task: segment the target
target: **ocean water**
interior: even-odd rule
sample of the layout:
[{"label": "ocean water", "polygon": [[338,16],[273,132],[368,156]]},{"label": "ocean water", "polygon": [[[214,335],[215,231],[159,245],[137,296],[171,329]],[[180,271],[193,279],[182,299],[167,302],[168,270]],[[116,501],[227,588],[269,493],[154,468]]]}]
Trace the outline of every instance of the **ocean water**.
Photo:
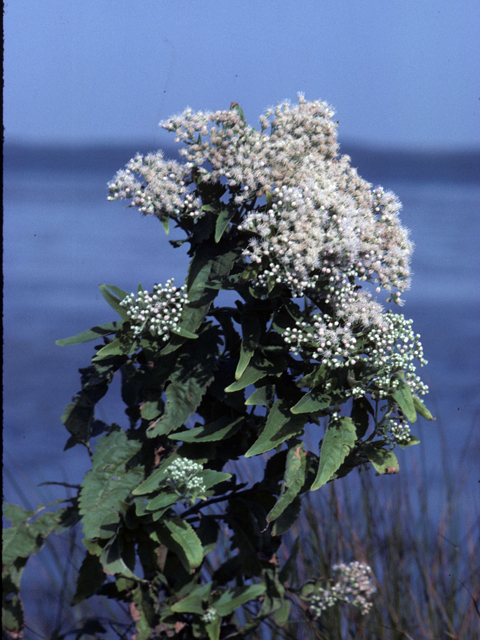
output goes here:
[{"label": "ocean water", "polygon": [[[10,474],[5,477],[4,497],[8,503],[28,499],[32,505],[61,496],[59,487],[37,487],[44,481],[79,483],[90,464],[85,449],[78,447],[62,452],[68,435],[59,418],[79,388],[78,368],[89,365],[94,343],[58,348],[54,341],[115,318],[97,288],[100,283],[114,284],[127,291],[135,291],[139,282],[148,288],[171,277],[182,283],[188,265],[185,251],[171,247],[159,222],[119,203],[106,201],[106,184],[140,147],[47,149],[16,146],[5,148],[4,192],[4,463]],[[399,453],[400,465],[410,464],[407,459],[426,462],[432,492],[437,492],[439,509],[441,505],[442,468],[440,461],[443,446],[453,466],[466,474],[465,497],[479,491],[480,467],[471,456],[467,470],[462,457],[465,444],[479,451],[479,438],[471,436],[480,425],[480,290],[480,154],[455,154],[440,156],[375,151],[346,147],[363,178],[396,192],[403,204],[402,223],[409,229],[416,248],[413,259],[413,283],[401,312],[414,320],[414,330],[420,334],[429,365],[419,371],[432,390],[426,402],[438,420],[432,424],[422,420],[412,431],[421,437],[421,445]],[[99,418],[127,424],[113,398],[101,402]]]}]

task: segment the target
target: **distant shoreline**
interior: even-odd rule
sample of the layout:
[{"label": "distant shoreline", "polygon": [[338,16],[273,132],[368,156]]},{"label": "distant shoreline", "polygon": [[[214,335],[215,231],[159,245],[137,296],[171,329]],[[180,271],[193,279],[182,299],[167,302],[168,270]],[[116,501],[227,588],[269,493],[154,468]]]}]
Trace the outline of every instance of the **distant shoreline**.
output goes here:
[{"label": "distant shoreline", "polygon": [[[341,144],[341,153],[349,155],[352,159],[352,166],[360,168],[359,173],[368,180],[406,180],[418,182],[432,181],[472,183],[480,184],[480,148],[476,150],[469,149],[443,152],[419,150],[376,148],[346,142]],[[115,172],[122,167],[138,152],[145,154],[153,151],[151,143],[142,142],[113,145],[106,144],[52,145],[29,144],[22,142],[9,142],[4,144],[4,170],[23,171],[60,171],[91,172],[108,170]],[[167,158],[180,159],[177,146],[164,146],[163,150]]]}]

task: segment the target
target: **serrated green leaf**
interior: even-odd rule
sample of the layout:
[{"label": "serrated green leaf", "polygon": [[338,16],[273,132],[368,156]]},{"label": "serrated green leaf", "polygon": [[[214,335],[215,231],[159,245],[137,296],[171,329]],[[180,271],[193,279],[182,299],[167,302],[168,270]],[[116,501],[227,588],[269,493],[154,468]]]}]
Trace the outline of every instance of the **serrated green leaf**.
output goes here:
[{"label": "serrated green leaf", "polygon": [[163,520],[160,524],[161,526],[154,532],[151,535],[174,552],[180,560],[186,571],[190,572],[201,564],[203,557],[203,548],[195,530],[186,522],[177,516],[172,518]]},{"label": "serrated green leaf", "polygon": [[265,385],[256,389],[249,397],[245,402],[245,405],[260,405],[268,407],[272,406],[275,394],[275,385]]},{"label": "serrated green leaf", "polygon": [[169,473],[168,468],[179,456],[177,454],[173,454],[164,461],[158,469],[154,470],[152,474],[147,478],[132,491],[132,495],[136,496],[139,495],[145,495],[151,493],[153,493],[158,490],[163,482],[167,477]]},{"label": "serrated green leaf", "polygon": [[398,473],[399,469],[398,461],[394,453],[383,448],[381,443],[373,443],[363,448],[363,451],[379,475],[380,474],[393,474]]},{"label": "serrated green leaf", "polygon": [[127,469],[126,465],[141,447],[141,442],[129,439],[124,431],[118,430],[105,435],[98,440],[92,460],[92,469],[88,471],[81,485],[79,504],[79,510],[82,517],[83,531],[86,538],[109,538],[115,534],[115,524],[120,521],[121,503],[127,499],[131,492],[139,483],[143,476],[143,471],[140,467]]},{"label": "serrated green leaf", "polygon": [[267,376],[280,375],[287,367],[287,362],[285,358],[281,356],[273,356],[267,359],[263,354],[256,353],[251,360],[240,379],[228,386],[225,391],[229,393],[241,390]]},{"label": "serrated green leaf", "polygon": [[210,622],[205,625],[205,629],[208,635],[209,640],[220,640],[221,620],[220,616],[216,616],[214,620]]},{"label": "serrated green leaf", "polygon": [[67,406],[61,418],[63,423],[72,436],[66,444],[65,450],[76,444],[83,444],[87,446],[91,435],[91,428],[94,417],[95,405],[106,393],[113,377],[120,364],[114,361],[106,363],[96,363],[80,371],[82,375],[82,389],[79,394],[75,397],[74,402]]},{"label": "serrated green leaf", "polygon": [[187,343],[183,346],[181,354],[177,357],[174,370],[169,377],[169,383],[166,389],[166,401],[164,413],[159,419],[148,428],[147,435],[151,438],[161,435],[167,435],[181,427],[195,411],[199,405],[207,388],[214,379],[217,364],[216,357],[218,350],[218,328],[208,325],[199,335],[199,339]]},{"label": "serrated green leaf", "polygon": [[150,421],[155,420],[160,416],[161,416],[164,410],[164,403],[162,398],[151,401],[147,401],[142,404],[140,409],[141,417],[145,420]]},{"label": "serrated green leaf", "polygon": [[351,412],[351,417],[355,424],[358,439],[362,439],[368,430],[369,422],[369,415],[373,415],[373,409],[368,399],[364,397],[354,399]]},{"label": "serrated green leaf", "polygon": [[236,212],[235,208],[231,208],[220,211],[217,217],[215,227],[215,242],[218,243],[221,239],[225,231],[228,227],[231,220],[234,216]]},{"label": "serrated green leaf", "polygon": [[140,583],[133,592],[133,601],[135,605],[135,612],[138,616],[135,623],[136,631],[136,640],[149,640],[152,636],[152,629],[156,622],[156,614],[158,597],[153,592],[152,587],[144,583]]},{"label": "serrated green leaf", "polygon": [[102,337],[114,334],[121,328],[122,322],[115,321],[94,327],[91,329],[78,334],[74,336],[58,340],[54,343],[59,346],[65,346],[82,343],[95,340]]},{"label": "serrated green leaf", "polygon": [[202,605],[202,600],[208,600],[212,587],[212,582],[194,588],[191,593],[179,601],[172,605],[171,610],[178,613],[192,613],[202,615],[205,613],[205,609]]},{"label": "serrated green leaf", "polygon": [[328,482],[339,468],[355,444],[356,438],[356,431],[355,426],[351,418],[344,417],[339,419],[330,420],[321,448],[320,455],[319,465],[316,477],[311,487],[311,491],[316,490]]},{"label": "serrated green leaf", "polygon": [[207,490],[218,484],[229,480],[232,476],[231,474],[209,469],[204,469],[196,474],[202,481],[204,485]]},{"label": "serrated green leaf", "polygon": [[[10,515],[14,515],[15,520],[17,524],[3,530],[2,551],[2,561],[4,566],[12,565],[19,558],[27,558],[39,552],[43,547],[46,537],[52,533],[57,527],[65,510],[62,509],[54,513],[50,512],[44,513],[35,518],[35,512],[28,511],[24,511],[24,519],[19,521],[21,507],[17,507],[14,514],[12,509],[8,510],[9,516],[5,515],[10,519]],[[37,511],[38,512],[46,507],[40,506]]]},{"label": "serrated green leaf", "polygon": [[416,412],[423,417],[430,421],[434,421],[435,419],[432,415],[428,409],[420,399],[416,397],[413,398],[413,399]]},{"label": "serrated green leaf", "polygon": [[295,523],[297,521],[301,511],[301,499],[297,495],[292,502],[284,509],[278,518],[273,522],[272,533],[275,536],[280,536],[291,528]]},{"label": "serrated green leaf", "polygon": [[92,362],[98,362],[106,358],[113,356],[120,355],[124,355],[128,353],[131,349],[133,342],[132,340],[127,346],[124,341],[119,338],[116,338],[110,342],[100,349],[92,359]]},{"label": "serrated green leaf", "polygon": [[116,312],[124,321],[130,320],[126,310],[118,304],[128,295],[128,293],[113,285],[100,284],[99,288],[102,295],[107,302]]},{"label": "serrated green leaf", "polygon": [[303,443],[301,443],[289,449],[286,460],[286,465],[284,479],[281,494],[275,505],[267,515],[267,520],[271,522],[277,519],[292,502],[301,490],[305,482],[307,457],[303,449]]},{"label": "serrated green leaf", "polygon": [[261,328],[258,311],[247,309],[242,312],[242,318],[241,322],[242,326],[242,339],[239,359],[235,374],[236,380],[239,380],[250,362],[259,343],[261,332]]},{"label": "serrated green leaf", "polygon": [[242,416],[232,421],[231,418],[224,416],[211,423],[185,431],[175,433],[168,436],[171,439],[187,442],[211,442],[224,440],[233,436],[240,429],[244,422],[244,417]]},{"label": "serrated green leaf", "polygon": [[245,457],[249,457],[270,451],[290,437],[300,435],[303,431],[305,421],[305,417],[292,415],[287,400],[281,399],[275,402],[268,414],[265,426],[256,442],[250,448],[245,454]]},{"label": "serrated green leaf", "polygon": [[297,382],[297,386],[300,388],[308,388],[312,389],[320,385],[325,383],[329,371],[324,363],[319,366],[315,366],[312,372],[306,375]]},{"label": "serrated green leaf", "polygon": [[291,409],[292,414],[312,413],[329,407],[332,401],[329,396],[314,389],[301,398]]},{"label": "serrated green leaf", "polygon": [[404,380],[398,379],[398,386],[392,397],[400,407],[403,413],[409,422],[414,423],[417,418],[414,401],[410,388]]},{"label": "serrated green leaf", "polygon": [[179,495],[175,493],[164,491],[147,502],[146,511],[157,511],[161,510],[165,511],[167,507],[171,506],[179,500]]},{"label": "serrated green leaf", "polygon": [[133,568],[135,563],[135,555],[134,544],[132,540],[127,541],[122,535],[114,535],[107,543],[101,554],[100,559],[102,565],[106,572],[112,575],[133,579],[140,580],[133,572]]},{"label": "serrated green leaf", "polygon": [[87,552],[86,556],[84,558],[79,571],[77,582],[76,591],[72,601],[73,606],[94,595],[104,582],[106,575],[103,570],[100,560],[98,557]]},{"label": "serrated green leaf", "polygon": [[247,602],[258,598],[264,594],[266,589],[265,585],[261,584],[257,584],[246,587],[239,587],[229,588],[224,591],[218,600],[212,603],[218,613],[222,617],[227,616],[231,614],[239,607]]}]

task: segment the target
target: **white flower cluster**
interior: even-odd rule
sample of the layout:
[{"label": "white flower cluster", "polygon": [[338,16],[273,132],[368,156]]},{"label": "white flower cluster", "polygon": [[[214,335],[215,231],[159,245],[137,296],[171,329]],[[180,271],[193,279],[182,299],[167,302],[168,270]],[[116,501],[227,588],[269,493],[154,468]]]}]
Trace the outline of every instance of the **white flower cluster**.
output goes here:
[{"label": "white flower cluster", "polygon": [[417,395],[423,395],[428,392],[428,388],[415,373],[416,368],[413,362],[416,358],[422,366],[427,364],[423,354],[423,347],[420,341],[420,335],[414,333],[411,327],[413,322],[400,314],[387,313],[384,317],[387,325],[380,329],[374,328],[369,335],[370,348],[366,352],[371,365],[371,369],[373,373],[377,370],[382,371],[375,378],[376,390],[373,395],[380,399],[388,395],[389,389],[397,387],[400,381],[394,375],[400,372],[405,371],[405,380],[412,392]]},{"label": "white flower cluster", "polygon": [[207,610],[201,618],[204,623],[208,623],[212,622],[216,619],[218,615],[218,611],[215,607],[211,606]]},{"label": "white flower cluster", "polygon": [[394,443],[402,445],[407,444],[410,440],[411,436],[411,432],[410,427],[407,423],[401,420],[399,421],[389,419],[385,421],[383,427],[386,434],[390,433]]},{"label": "white flower cluster", "polygon": [[372,605],[370,598],[376,590],[372,577],[372,569],[366,564],[356,561],[352,563],[333,565],[333,570],[339,574],[337,580],[333,586],[329,588],[319,588],[310,598],[310,608],[316,617],[320,617],[323,611],[339,602],[345,602],[359,608],[362,615],[368,613]]},{"label": "white flower cluster", "polygon": [[151,294],[147,291],[140,291],[135,299],[135,294],[128,294],[119,305],[125,308],[133,327],[134,336],[140,335],[147,331],[155,337],[161,337],[163,341],[168,340],[170,331],[178,329],[184,307],[188,299],[185,285],[179,288],[173,286],[173,279],[169,279],[164,286],[156,284]]},{"label": "white flower cluster", "polygon": [[[199,199],[191,194],[187,186],[187,179],[190,174],[190,168],[175,161],[165,161],[163,152],[159,151],[155,154],[150,154],[144,157],[139,154],[128,163],[125,170],[119,171],[112,182],[108,185],[109,191],[108,200],[114,200],[123,198],[132,199],[132,206],[136,206],[143,214],[153,214],[161,217],[165,215],[174,217],[182,214],[195,218],[201,215],[199,208],[201,204]],[[137,179],[137,174],[141,180]]]},{"label": "white flower cluster", "polygon": [[[243,256],[251,265],[253,276],[252,284],[266,292],[277,284],[287,285],[295,296],[307,295],[310,300],[330,315],[318,314],[309,327],[299,326],[285,333],[285,340],[297,351],[311,350],[313,357],[339,367],[345,360],[354,365],[357,330],[372,329],[382,332],[386,329],[382,306],[368,293],[360,289],[359,282],[366,281],[375,284],[377,293],[384,289],[395,302],[400,303],[400,294],[409,286],[411,243],[399,220],[400,203],[393,193],[372,186],[358,175],[348,156],[340,156],[334,112],[326,102],[308,101],[300,94],[298,104],[283,102],[260,117],[260,131],[247,124],[238,106],[214,112],[194,112],[190,109],[161,123],[162,127],[176,134],[176,142],[186,144],[179,152],[187,159],[185,164],[165,160],[162,153],[134,157],[110,185],[110,199],[131,198],[140,211],[160,216],[197,218],[206,214],[193,181],[193,172],[199,172],[204,182],[226,182],[243,218],[237,229],[247,238]],[[256,199],[266,195],[266,203],[255,207]],[[419,388],[420,382],[410,375],[409,383]]]},{"label": "white flower cluster", "polygon": [[[340,312],[342,308],[341,303],[337,312],[337,319],[326,314],[315,314],[302,320],[297,320],[295,327],[286,329],[282,335],[284,340],[290,347],[295,355],[301,353],[314,360],[318,360],[330,367],[352,366],[361,361],[367,364],[367,373],[373,381],[373,388],[367,388],[360,382],[350,390],[353,397],[361,397],[370,392],[375,398],[380,399],[387,396],[391,390],[400,384],[399,379],[394,376],[400,372],[405,372],[405,379],[413,394],[422,395],[428,392],[428,388],[415,373],[416,368],[413,361],[417,359],[422,366],[428,363],[424,358],[419,334],[414,334],[411,327],[413,320],[408,320],[401,314],[386,313],[382,315],[374,300],[369,301],[365,294],[363,306],[359,306],[361,298],[357,298],[356,312],[344,319]],[[364,343],[365,332],[361,331],[362,347],[357,346],[357,336],[355,330],[359,327],[370,327],[368,334],[368,343]],[[341,289],[331,294],[341,300],[345,292]]]},{"label": "white flower cluster", "polygon": [[203,469],[202,465],[186,458],[178,458],[171,463],[168,468],[169,477],[166,480],[166,484],[175,490],[181,495],[196,496],[201,495],[207,490],[202,480],[198,475]]}]

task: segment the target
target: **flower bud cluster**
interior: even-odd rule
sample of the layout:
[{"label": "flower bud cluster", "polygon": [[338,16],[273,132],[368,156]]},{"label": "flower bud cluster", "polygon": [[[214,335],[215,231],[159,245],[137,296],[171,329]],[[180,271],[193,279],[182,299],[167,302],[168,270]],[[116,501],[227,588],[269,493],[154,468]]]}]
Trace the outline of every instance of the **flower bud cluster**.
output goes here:
[{"label": "flower bud cluster", "polygon": [[166,215],[172,217],[183,215],[195,218],[202,215],[199,209],[201,205],[200,200],[191,193],[187,185],[191,171],[189,167],[174,161],[166,161],[161,150],[155,154],[150,154],[144,157],[139,154],[128,163],[125,170],[119,171],[112,182],[108,185],[109,191],[108,200],[127,199],[132,199],[132,206],[136,206],[143,214],[153,214],[161,217]]},{"label": "flower bud cluster", "polygon": [[334,605],[338,602],[345,602],[359,608],[362,615],[367,614],[372,605],[370,598],[376,590],[372,577],[372,570],[367,564],[356,562],[346,564],[339,564],[332,567],[334,571],[338,573],[338,579],[332,587],[324,588],[318,588],[310,598],[310,608],[314,614],[318,617],[328,608]]},{"label": "flower bud cluster", "polygon": [[201,618],[203,622],[208,624],[209,623],[213,622],[218,616],[218,612],[216,608],[212,606],[207,609],[207,610]]},{"label": "flower bud cluster", "polygon": [[132,324],[133,332],[135,337],[147,332],[155,337],[159,337],[164,341],[168,340],[170,331],[178,329],[180,324],[184,307],[188,299],[185,285],[179,288],[173,286],[173,278],[166,282],[165,287],[156,283],[151,294],[147,291],[140,291],[135,300],[135,294],[130,294],[124,298],[120,304],[125,309]]},{"label": "flower bud cluster", "polygon": [[196,496],[201,495],[207,490],[202,480],[198,475],[203,469],[202,465],[186,458],[176,458],[168,467],[169,476],[166,480],[166,484],[183,496]]},{"label": "flower bud cluster", "polygon": [[379,400],[385,397],[401,383],[396,374],[405,371],[405,381],[414,395],[423,395],[428,392],[428,388],[415,373],[416,367],[413,361],[417,359],[421,366],[428,364],[423,355],[423,347],[420,341],[420,335],[413,332],[412,327],[413,320],[408,320],[401,314],[394,314],[389,312],[385,314],[386,327],[372,329],[369,335],[369,344],[365,351],[370,372],[374,377],[374,384],[375,388],[372,395]]},{"label": "flower bud cluster", "polygon": [[392,441],[396,444],[403,445],[407,444],[410,440],[411,436],[411,432],[410,428],[408,424],[402,420],[387,419],[383,425],[383,429],[386,435],[390,432]]}]

